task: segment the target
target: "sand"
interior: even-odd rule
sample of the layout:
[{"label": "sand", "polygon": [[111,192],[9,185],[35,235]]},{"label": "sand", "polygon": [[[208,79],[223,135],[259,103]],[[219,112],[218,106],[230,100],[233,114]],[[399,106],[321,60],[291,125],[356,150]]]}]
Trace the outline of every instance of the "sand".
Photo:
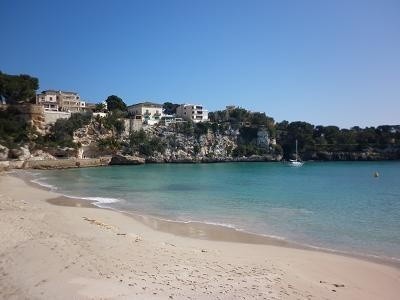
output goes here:
[{"label": "sand", "polygon": [[[203,231],[199,227],[187,227],[181,235],[161,222],[150,224],[155,220],[147,218],[147,225],[136,218],[110,210],[95,208],[88,202],[68,202],[57,194],[29,185],[19,178],[4,174],[0,178],[0,299],[7,299],[397,299],[400,295],[400,271],[399,267],[334,254],[289,247],[272,243],[234,242],[229,239],[221,241],[226,234],[222,231],[211,235],[209,240],[190,237],[201,237]],[[183,237],[192,230],[197,231],[192,235]]]}]

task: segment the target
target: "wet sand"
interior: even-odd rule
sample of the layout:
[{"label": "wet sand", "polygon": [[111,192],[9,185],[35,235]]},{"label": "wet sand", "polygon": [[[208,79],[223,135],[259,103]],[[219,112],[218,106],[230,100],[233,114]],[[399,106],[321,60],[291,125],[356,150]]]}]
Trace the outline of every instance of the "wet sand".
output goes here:
[{"label": "wet sand", "polygon": [[[363,255],[355,253],[342,252],[324,248],[319,248],[297,243],[283,239],[256,234],[243,231],[233,228],[221,225],[196,222],[187,222],[168,220],[153,216],[143,215],[137,213],[122,211],[119,212],[131,217],[155,230],[180,236],[185,237],[208,240],[241,243],[268,245],[284,247],[328,253],[351,257],[364,260],[388,265],[400,268],[400,261],[388,258]],[[81,199],[62,196],[55,198],[46,200],[47,202],[55,205],[75,207],[85,207],[105,209],[110,208],[101,208],[95,205],[95,201]]]}]

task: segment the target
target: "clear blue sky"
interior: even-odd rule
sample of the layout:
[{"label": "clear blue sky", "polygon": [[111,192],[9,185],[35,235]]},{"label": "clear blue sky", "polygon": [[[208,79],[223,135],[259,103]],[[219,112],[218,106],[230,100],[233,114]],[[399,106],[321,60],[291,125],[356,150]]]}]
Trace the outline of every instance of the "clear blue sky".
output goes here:
[{"label": "clear blue sky", "polygon": [[100,0],[70,1],[40,1],[0,0],[0,70],[10,74],[27,73],[40,79],[40,89],[56,89],[77,91],[90,102],[99,102],[114,93],[130,104],[144,100],[199,103],[212,110],[221,109],[230,103],[256,111],[263,111],[277,120],[301,120],[324,125],[334,124],[343,127],[400,123],[400,0],[382,0],[288,1],[182,0],[104,1]]}]

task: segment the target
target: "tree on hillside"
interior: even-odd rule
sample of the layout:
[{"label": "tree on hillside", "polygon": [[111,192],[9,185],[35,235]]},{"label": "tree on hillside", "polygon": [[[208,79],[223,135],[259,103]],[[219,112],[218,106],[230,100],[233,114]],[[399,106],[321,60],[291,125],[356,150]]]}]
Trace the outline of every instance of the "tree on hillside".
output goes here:
[{"label": "tree on hillside", "polygon": [[165,114],[171,115],[176,113],[176,110],[179,105],[180,104],[176,104],[169,102],[165,102],[163,105],[163,109]]},{"label": "tree on hillside", "polygon": [[97,112],[105,112],[107,108],[107,106],[103,103],[101,102],[96,104],[95,103],[95,107],[94,111]]},{"label": "tree on hillside", "polygon": [[35,101],[36,91],[39,87],[39,83],[38,79],[29,75],[24,74],[18,75],[10,75],[0,72],[0,99],[4,99],[7,104],[18,104],[34,102]]},{"label": "tree on hillside", "polygon": [[119,110],[121,111],[125,111],[127,110],[127,106],[121,98],[115,95],[111,95],[106,99],[107,107],[109,111]]}]

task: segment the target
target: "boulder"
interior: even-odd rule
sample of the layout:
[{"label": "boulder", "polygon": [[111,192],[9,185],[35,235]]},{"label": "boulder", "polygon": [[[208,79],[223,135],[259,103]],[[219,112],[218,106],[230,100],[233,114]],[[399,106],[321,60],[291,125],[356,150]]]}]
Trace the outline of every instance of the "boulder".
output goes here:
[{"label": "boulder", "polygon": [[9,161],[9,168],[12,169],[23,169],[25,165],[26,161],[20,160],[13,160]]},{"label": "boulder", "polygon": [[110,163],[108,164],[113,165],[138,165],[143,164],[145,163],[145,159],[140,157],[127,155],[114,155],[111,159]]},{"label": "boulder", "polygon": [[9,165],[9,161],[0,161],[0,173],[1,171],[5,171],[9,170],[10,166]]},{"label": "boulder", "polygon": [[73,148],[65,147],[63,148],[59,147],[57,148],[48,150],[51,155],[57,158],[67,158],[76,157],[77,155],[77,150]]},{"label": "boulder", "polygon": [[28,146],[23,146],[23,147],[11,149],[9,152],[9,158],[13,159],[22,160],[26,160],[30,158],[31,156]]},{"label": "boulder", "polygon": [[56,158],[50,154],[41,150],[37,150],[33,152],[31,158],[28,160],[55,160]]},{"label": "boulder", "polygon": [[9,151],[9,149],[7,147],[0,145],[0,161],[3,161],[8,159]]}]

